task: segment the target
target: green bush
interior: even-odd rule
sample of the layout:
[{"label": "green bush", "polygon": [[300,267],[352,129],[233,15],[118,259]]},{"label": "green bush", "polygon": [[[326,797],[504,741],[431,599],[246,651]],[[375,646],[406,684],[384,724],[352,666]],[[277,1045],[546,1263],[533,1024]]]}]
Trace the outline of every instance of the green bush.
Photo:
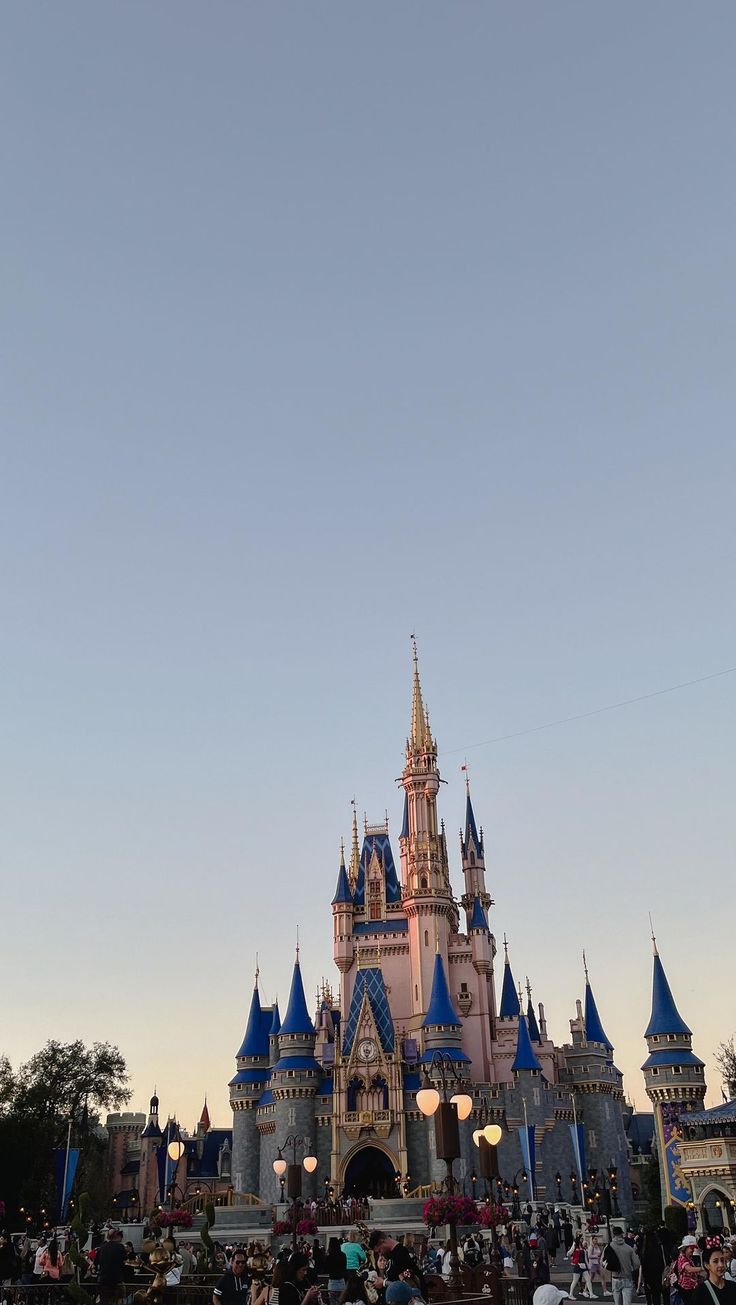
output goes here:
[{"label": "green bush", "polygon": [[667,1205],[664,1210],[664,1223],[668,1230],[677,1236],[678,1241],[682,1241],[688,1230],[688,1223],[687,1212],[684,1207],[677,1205]]}]

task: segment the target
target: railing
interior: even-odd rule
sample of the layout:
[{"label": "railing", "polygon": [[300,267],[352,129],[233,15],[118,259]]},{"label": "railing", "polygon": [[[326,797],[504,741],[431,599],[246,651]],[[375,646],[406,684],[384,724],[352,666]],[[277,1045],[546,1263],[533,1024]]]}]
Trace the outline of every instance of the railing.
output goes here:
[{"label": "railing", "polygon": [[[463,1292],[462,1305],[530,1305],[532,1284],[528,1278],[507,1278],[487,1264],[472,1269],[462,1266]],[[2,1300],[9,1305],[72,1305],[72,1299],[65,1284],[44,1282],[40,1284],[17,1284],[3,1289]],[[177,1286],[165,1288],[166,1305],[211,1305],[213,1290],[221,1275],[197,1275]],[[94,1301],[102,1305],[122,1305],[131,1300],[136,1290],[151,1284],[151,1274],[142,1274],[116,1288],[101,1289],[94,1280],[85,1280],[82,1285]],[[451,1305],[459,1299],[450,1285],[439,1275],[427,1275],[430,1301],[439,1305]],[[500,1287],[500,1299],[496,1293]]]},{"label": "railing", "polygon": [[436,1189],[433,1183],[419,1185],[406,1193],[407,1198],[422,1199],[428,1199]]}]

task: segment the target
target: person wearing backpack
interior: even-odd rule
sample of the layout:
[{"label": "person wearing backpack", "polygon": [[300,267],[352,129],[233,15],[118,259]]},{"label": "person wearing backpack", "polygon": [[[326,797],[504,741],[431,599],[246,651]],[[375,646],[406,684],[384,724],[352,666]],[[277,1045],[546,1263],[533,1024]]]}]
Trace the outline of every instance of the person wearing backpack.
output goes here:
[{"label": "person wearing backpack", "polygon": [[611,1274],[611,1288],[615,1305],[631,1305],[635,1288],[636,1275],[640,1266],[640,1262],[635,1250],[625,1241],[620,1227],[612,1227],[611,1232],[611,1241],[603,1248],[602,1262]]}]

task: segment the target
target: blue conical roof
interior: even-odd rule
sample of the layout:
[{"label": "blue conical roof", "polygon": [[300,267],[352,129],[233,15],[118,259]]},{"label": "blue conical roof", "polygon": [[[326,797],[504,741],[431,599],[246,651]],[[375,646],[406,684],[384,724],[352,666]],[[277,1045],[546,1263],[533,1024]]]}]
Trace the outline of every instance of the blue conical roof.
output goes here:
[{"label": "blue conical roof", "polygon": [[280,1034],[304,1034],[315,1035],[315,1030],[307,1009],[299,961],[296,959],[294,967],[288,1006],[286,1014],[280,1030]]},{"label": "blue conical roof", "polygon": [[257,984],[253,991],[247,1025],[242,1044],[237,1054],[237,1058],[246,1057],[268,1056],[268,1034],[264,1024]]},{"label": "blue conical roof", "polygon": [[353,900],[349,885],[347,874],[344,862],[344,858],[341,858],[341,862],[339,870],[336,890],[335,895],[332,900],[332,904],[348,903],[352,904]]},{"label": "blue conical roof", "polygon": [[526,1015],[528,1028],[531,1039],[541,1044],[542,1040],[531,999],[529,995]]},{"label": "blue conical roof", "polygon": [[429,1007],[421,1026],[425,1028],[436,1025],[451,1025],[460,1027],[461,1023],[454,1009],[450,995],[444,967],[441,955],[437,951],[435,958],[432,987]]},{"label": "blue conical roof", "polygon": [[500,1006],[499,1011],[499,1018],[517,1018],[521,1012],[518,994],[514,982],[509,961],[506,959],[504,967],[504,973]]},{"label": "blue conical roof", "polygon": [[526,1019],[522,1013],[519,1017],[516,1054],[512,1067],[512,1072],[527,1071],[541,1071],[541,1065],[533,1048]]},{"label": "blue conical roof", "polygon": [[653,1035],[665,1035],[669,1034],[691,1036],[691,1031],[678,1012],[659,954],[655,951],[653,972],[652,1005],[650,1019],[644,1036],[648,1038]]},{"label": "blue conical roof", "polygon": [[278,1001],[274,1001],[272,1019],[269,1031],[269,1036],[276,1036],[280,1033],[281,1023]]},{"label": "blue conical roof", "polygon": [[603,1044],[609,1052],[613,1050],[613,1046],[607,1037],[603,1028],[589,981],[586,980],[584,1014],[586,1041]]},{"label": "blue conical roof", "polygon": [[464,843],[466,850],[471,839],[475,848],[479,853],[482,849],[482,844],[478,834],[469,788],[468,787],[466,797],[466,815]]},{"label": "blue conical roof", "polygon": [[471,930],[476,929],[489,930],[489,925],[485,910],[478,895],[476,895],[473,902],[473,908],[468,927]]}]

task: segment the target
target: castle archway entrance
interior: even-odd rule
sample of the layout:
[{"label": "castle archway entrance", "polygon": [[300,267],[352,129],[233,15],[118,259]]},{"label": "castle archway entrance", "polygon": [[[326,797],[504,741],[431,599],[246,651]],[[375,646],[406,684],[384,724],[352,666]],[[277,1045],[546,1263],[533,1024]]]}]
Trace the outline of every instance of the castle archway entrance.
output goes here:
[{"label": "castle archway entrance", "polygon": [[395,1196],[396,1192],[395,1170],[393,1162],[387,1153],[375,1146],[365,1146],[357,1150],[347,1162],[344,1179],[344,1191],[348,1196],[381,1198]]}]

